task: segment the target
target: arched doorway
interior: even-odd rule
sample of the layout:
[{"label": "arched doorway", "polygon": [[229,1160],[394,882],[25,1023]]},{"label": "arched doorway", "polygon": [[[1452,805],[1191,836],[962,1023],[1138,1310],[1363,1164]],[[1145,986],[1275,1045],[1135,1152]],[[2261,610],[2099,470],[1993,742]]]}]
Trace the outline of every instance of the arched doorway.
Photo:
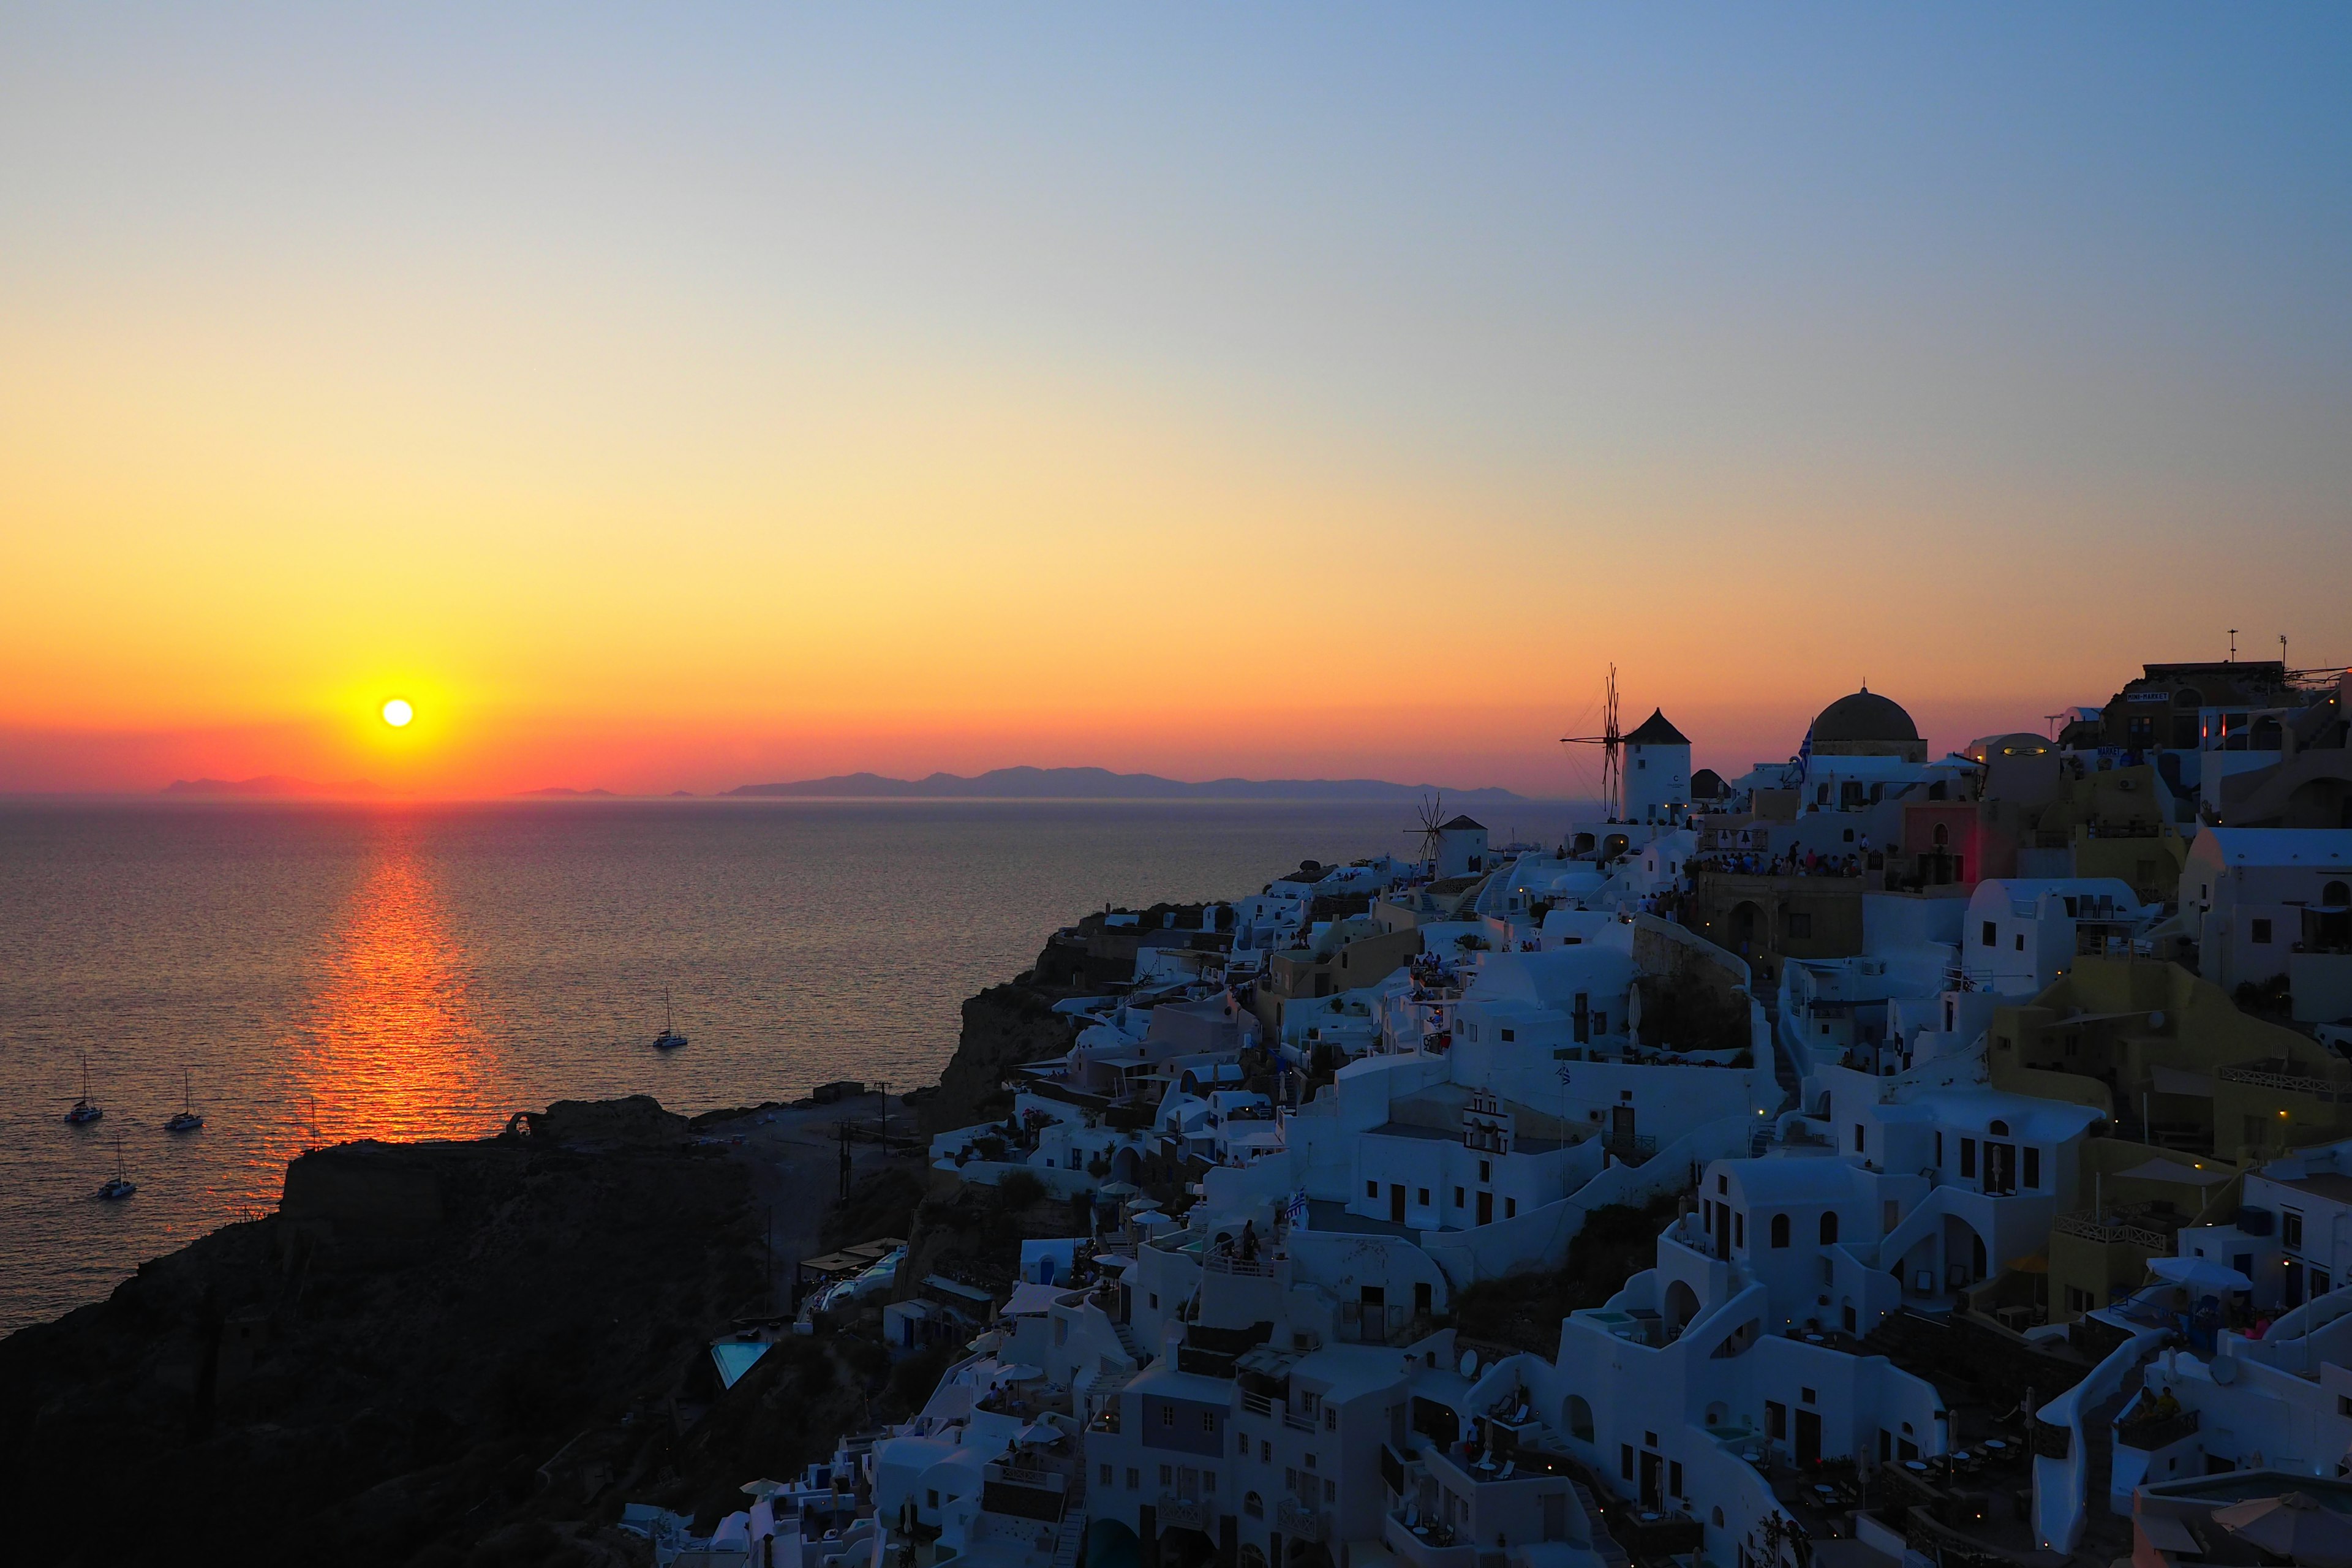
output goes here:
[{"label": "arched doorway", "polygon": [[1943,1277],[1939,1283],[1944,1291],[1958,1291],[1982,1280],[1989,1274],[1989,1250],[1981,1235],[1965,1220],[1948,1214],[1943,1224]]},{"label": "arched doorway", "polygon": [[1588,1401],[1580,1395],[1570,1394],[1564,1402],[1563,1422],[1568,1434],[1575,1439],[1588,1443],[1595,1442],[1595,1427],[1593,1415]]},{"label": "arched doorway", "polygon": [[1664,1324],[1670,1335],[1680,1331],[1698,1315],[1701,1306],[1697,1294],[1686,1281],[1676,1279],[1670,1283],[1664,1294]]},{"label": "arched doorway", "polygon": [[1763,922],[1761,907],[1753,900],[1743,900],[1733,907],[1728,919],[1728,931],[1732,950],[1744,958],[1753,956]]},{"label": "arched doorway", "polygon": [[1216,1544],[1207,1533],[1186,1527],[1171,1527],[1160,1531],[1158,1555],[1160,1568],[1207,1568],[1217,1557]]},{"label": "arched doorway", "polygon": [[1113,1519],[1097,1518],[1088,1523],[1085,1539],[1085,1554],[1088,1568],[1138,1568],[1140,1560],[1139,1542],[1134,1531],[1122,1522]]}]

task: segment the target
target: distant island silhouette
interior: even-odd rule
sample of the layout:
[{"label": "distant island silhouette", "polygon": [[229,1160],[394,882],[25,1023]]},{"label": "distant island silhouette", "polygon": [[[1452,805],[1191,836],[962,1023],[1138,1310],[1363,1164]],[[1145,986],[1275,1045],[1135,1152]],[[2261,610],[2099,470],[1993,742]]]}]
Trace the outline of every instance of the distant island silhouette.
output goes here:
[{"label": "distant island silhouette", "polygon": [[[1405,801],[1437,793],[1440,786],[1367,779],[1255,780],[1231,777],[1196,783],[1142,773],[1120,773],[1096,767],[1019,767],[995,769],[971,778],[939,772],[919,780],[903,780],[865,772],[810,780],[743,785],[723,793],[733,797],[782,797],[1202,800]],[[1492,788],[1444,790],[1446,799],[1465,804],[1509,804],[1528,799],[1511,791]]]},{"label": "distant island silhouette", "polygon": [[320,783],[284,775],[271,774],[234,781],[211,778],[173,780],[161,793],[176,795],[230,796],[387,796],[398,792],[370,781],[358,780],[337,783]]},{"label": "distant island silhouette", "polygon": [[615,792],[603,788],[580,789],[562,786],[550,786],[532,790],[516,792],[516,798],[618,798]]}]

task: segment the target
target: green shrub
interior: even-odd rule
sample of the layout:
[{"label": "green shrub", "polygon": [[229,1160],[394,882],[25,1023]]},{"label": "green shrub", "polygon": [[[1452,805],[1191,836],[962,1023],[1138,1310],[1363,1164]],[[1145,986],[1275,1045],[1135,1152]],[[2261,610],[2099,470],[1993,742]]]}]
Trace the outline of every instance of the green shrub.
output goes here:
[{"label": "green shrub", "polygon": [[1026,1171],[1013,1171],[1004,1175],[995,1186],[1000,1206],[1008,1211],[1016,1212],[1027,1209],[1046,1197],[1046,1188],[1039,1178]]}]

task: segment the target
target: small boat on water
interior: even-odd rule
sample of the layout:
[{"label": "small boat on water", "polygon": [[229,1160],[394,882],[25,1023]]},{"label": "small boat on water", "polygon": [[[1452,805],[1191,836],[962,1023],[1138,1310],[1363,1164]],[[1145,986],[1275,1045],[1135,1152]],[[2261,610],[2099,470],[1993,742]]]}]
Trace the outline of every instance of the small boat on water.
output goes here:
[{"label": "small boat on water", "polygon": [[136,1193],[137,1186],[127,1178],[122,1158],[121,1139],[119,1133],[116,1139],[117,1150],[117,1172],[99,1188],[96,1194],[98,1198],[107,1201],[118,1201],[128,1198]]},{"label": "small boat on water", "polygon": [[688,1037],[675,1030],[671,1009],[670,993],[665,989],[665,1027],[653,1042],[656,1049],[663,1051],[672,1050],[687,1046]]},{"label": "small boat on water", "polygon": [[101,1120],[104,1112],[90,1095],[87,1057],[85,1052],[82,1060],[82,1082],[80,1097],[64,1115],[63,1121],[74,1125],[87,1125]]},{"label": "small boat on water", "polygon": [[184,1109],[168,1119],[164,1125],[167,1131],[175,1133],[183,1133],[201,1130],[205,1124],[205,1117],[193,1110],[192,1089],[188,1074],[184,1071]]}]

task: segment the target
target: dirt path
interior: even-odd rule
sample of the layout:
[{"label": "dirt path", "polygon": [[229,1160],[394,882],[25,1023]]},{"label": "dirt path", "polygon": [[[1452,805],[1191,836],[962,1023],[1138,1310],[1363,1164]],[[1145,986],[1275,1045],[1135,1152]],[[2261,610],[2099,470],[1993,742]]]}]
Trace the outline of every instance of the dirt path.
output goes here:
[{"label": "dirt path", "polygon": [[[767,1207],[765,1218],[773,1238],[773,1292],[778,1311],[789,1299],[793,1268],[799,1260],[820,1253],[819,1233],[825,1212],[841,1192],[839,1126],[846,1121],[870,1130],[880,1126],[881,1106],[871,1094],[829,1106],[773,1109],[704,1128],[702,1136],[725,1146],[750,1169],[757,1200]],[[853,1178],[881,1167],[887,1158],[877,1142],[867,1139],[852,1142]],[[894,1097],[888,1101],[888,1124],[894,1135],[914,1130],[914,1116]],[[911,1156],[899,1155],[900,1163],[915,1163]]]}]

